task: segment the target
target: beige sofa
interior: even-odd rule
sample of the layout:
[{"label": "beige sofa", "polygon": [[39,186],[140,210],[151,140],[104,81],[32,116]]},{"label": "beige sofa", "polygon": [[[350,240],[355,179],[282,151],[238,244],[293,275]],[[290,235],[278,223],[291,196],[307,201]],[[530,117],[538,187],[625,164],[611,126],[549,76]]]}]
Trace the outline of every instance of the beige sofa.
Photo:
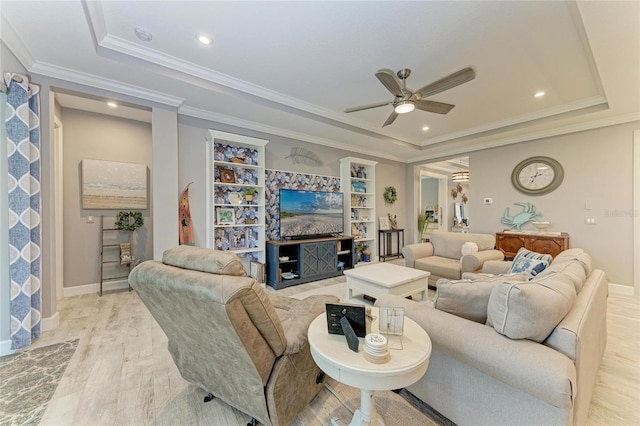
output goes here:
[{"label": "beige sofa", "polygon": [[[428,285],[434,287],[439,278],[460,279],[463,272],[477,272],[481,271],[485,262],[489,260],[504,260],[503,252],[495,249],[495,235],[489,234],[467,233],[456,233],[437,230],[430,234],[430,242],[413,244],[405,246],[402,251],[405,262],[405,266],[431,272]],[[462,256],[462,246],[468,242],[477,244],[478,252]]]},{"label": "beige sofa", "polygon": [[306,334],[310,323],[325,310],[325,304],[339,302],[336,296],[312,296],[300,300],[267,293],[255,279],[248,277],[238,257],[231,253],[187,246],[181,246],[164,252],[162,261],[146,261],[134,268],[129,277],[129,281],[162,329],[168,337],[168,349],[183,378],[191,383],[259,421],[262,425],[288,425],[321,389],[323,376],[311,356]]},{"label": "beige sofa", "polygon": [[[482,278],[486,281],[461,281],[466,292],[477,297],[473,290],[491,284],[486,311],[488,325],[463,318],[422,303],[388,295],[377,299],[376,306],[404,306],[408,317],[416,321],[429,333],[433,346],[429,368],[424,377],[406,389],[458,425],[586,425],[593,388],[607,338],[606,324],[608,284],[603,270],[592,269],[590,257],[580,249],[570,249],[557,256],[546,269],[530,281],[519,282],[504,277]],[[511,262],[491,262],[493,272],[507,272]],[[444,282],[437,292],[445,289]],[[563,309],[569,309],[565,316]]]}]

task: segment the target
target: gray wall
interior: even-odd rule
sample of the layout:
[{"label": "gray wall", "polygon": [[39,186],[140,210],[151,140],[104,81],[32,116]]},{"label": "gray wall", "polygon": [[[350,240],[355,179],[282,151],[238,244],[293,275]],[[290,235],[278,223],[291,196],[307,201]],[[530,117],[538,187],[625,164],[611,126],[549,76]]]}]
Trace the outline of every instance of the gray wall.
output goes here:
[{"label": "gray wall", "polygon": [[[105,226],[113,227],[115,217],[120,210],[108,210],[82,209],[81,196],[81,160],[86,159],[94,159],[145,164],[150,170],[152,166],[152,153],[151,124],[67,108],[62,108],[62,119],[64,134],[64,288],[99,283],[99,259],[100,216],[105,215]],[[134,233],[133,250],[136,258],[148,260],[153,257],[151,208],[142,211],[145,224]],[[152,182],[149,178],[149,206],[151,206]],[[87,223],[87,216],[94,216],[94,223]]]},{"label": "gray wall", "polygon": [[[633,131],[640,128],[640,122],[624,124],[477,152],[470,153],[470,172],[472,177],[469,184],[472,195],[469,201],[472,212],[471,225],[474,232],[495,232],[506,228],[500,221],[505,209],[509,206],[512,216],[521,209],[514,202],[531,202],[543,216],[539,219],[554,223],[550,230],[570,233],[570,246],[583,248],[593,257],[594,265],[604,270],[612,283],[633,287],[633,194],[632,190],[633,168],[632,159]],[[562,164],[565,175],[562,185],[550,194],[539,196],[528,196],[518,192],[511,183],[510,176],[514,167],[525,158],[541,155],[552,157]],[[594,217],[597,225],[585,225],[585,217]],[[486,197],[493,197],[493,204],[485,206],[481,201]],[[530,224],[526,229],[534,229]]]},{"label": "gray wall", "polygon": [[[184,116],[179,116],[179,187],[181,192],[188,183],[193,182],[189,189],[191,215],[193,220],[196,245],[207,246],[206,237],[206,141],[209,135],[208,129],[212,129],[270,140],[266,147],[266,168],[340,177],[340,158],[351,156],[378,161],[376,168],[376,210],[378,217],[390,213],[397,215],[399,227],[404,227],[407,223],[406,209],[402,206],[409,202],[404,179],[405,164],[352,153],[348,151],[303,142],[263,133]],[[293,164],[289,156],[293,147],[302,147],[310,150],[319,156],[323,163],[320,167]],[[385,203],[382,195],[386,186],[395,186],[398,192],[398,200],[392,207]]]}]

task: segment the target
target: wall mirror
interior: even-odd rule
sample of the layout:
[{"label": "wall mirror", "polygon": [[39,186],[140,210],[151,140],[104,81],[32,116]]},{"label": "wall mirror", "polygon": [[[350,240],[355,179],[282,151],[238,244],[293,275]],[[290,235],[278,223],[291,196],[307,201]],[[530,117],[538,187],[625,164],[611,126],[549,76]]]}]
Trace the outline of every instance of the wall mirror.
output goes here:
[{"label": "wall mirror", "polygon": [[461,226],[465,224],[464,206],[463,203],[459,203],[458,202],[454,203],[454,226]]}]

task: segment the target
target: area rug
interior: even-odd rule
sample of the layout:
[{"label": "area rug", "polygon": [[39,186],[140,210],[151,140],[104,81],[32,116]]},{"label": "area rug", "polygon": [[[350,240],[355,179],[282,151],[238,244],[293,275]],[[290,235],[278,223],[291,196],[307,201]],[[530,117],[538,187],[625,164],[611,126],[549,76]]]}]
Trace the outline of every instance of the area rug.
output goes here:
[{"label": "area rug", "polygon": [[34,425],[38,424],[66,369],[68,364],[76,349],[78,343],[78,339],[39,348],[24,350],[14,354],[0,357],[0,392],[2,396],[0,403],[0,425]]}]

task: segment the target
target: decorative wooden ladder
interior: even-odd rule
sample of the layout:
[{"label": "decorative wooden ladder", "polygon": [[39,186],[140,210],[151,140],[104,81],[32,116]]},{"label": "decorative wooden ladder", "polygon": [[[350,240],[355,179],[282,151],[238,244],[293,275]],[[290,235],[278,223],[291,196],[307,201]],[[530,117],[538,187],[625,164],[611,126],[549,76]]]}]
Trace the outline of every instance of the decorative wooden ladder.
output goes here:
[{"label": "decorative wooden ladder", "polygon": [[[127,260],[123,261],[121,257],[117,260],[105,260],[105,249],[110,250],[114,250],[122,247],[122,244],[127,244],[131,249],[131,233],[133,232],[116,228],[105,228],[104,220],[104,216],[101,216],[100,252],[100,280],[99,295],[102,296],[103,292],[103,285],[105,281],[121,280],[128,277],[133,262],[131,257]],[[104,264],[114,264],[116,263],[127,266],[127,274],[109,277],[105,277]],[[127,242],[110,242],[105,243],[105,235],[111,232],[127,232]],[[130,292],[132,289],[131,287],[129,283],[128,287]]]}]

